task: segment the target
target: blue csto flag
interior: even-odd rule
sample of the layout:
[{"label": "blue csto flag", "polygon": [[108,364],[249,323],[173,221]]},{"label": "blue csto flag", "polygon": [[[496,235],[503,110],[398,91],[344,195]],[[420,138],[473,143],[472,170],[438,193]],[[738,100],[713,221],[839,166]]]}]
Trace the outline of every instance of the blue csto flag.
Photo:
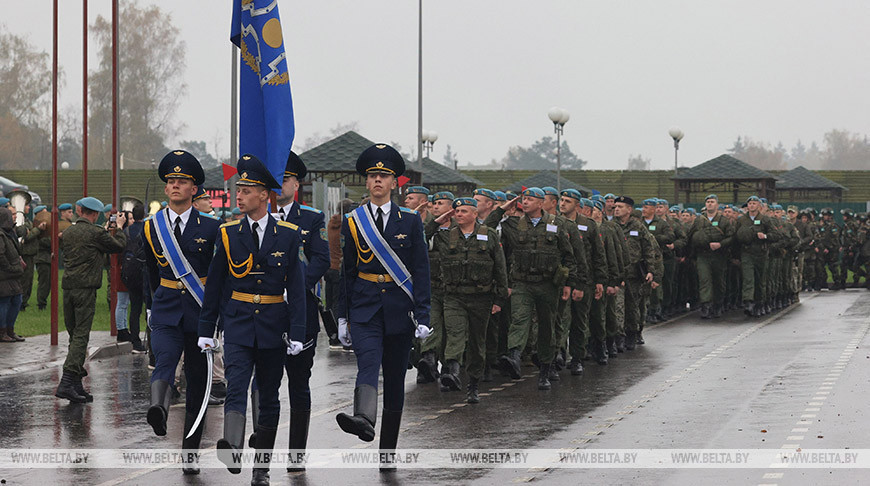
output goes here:
[{"label": "blue csto flag", "polygon": [[277,0],[235,0],[230,40],[241,50],[240,78],[239,147],[241,154],[250,153],[260,158],[277,181],[282,181],[285,167],[295,135],[295,128],[290,83]]}]

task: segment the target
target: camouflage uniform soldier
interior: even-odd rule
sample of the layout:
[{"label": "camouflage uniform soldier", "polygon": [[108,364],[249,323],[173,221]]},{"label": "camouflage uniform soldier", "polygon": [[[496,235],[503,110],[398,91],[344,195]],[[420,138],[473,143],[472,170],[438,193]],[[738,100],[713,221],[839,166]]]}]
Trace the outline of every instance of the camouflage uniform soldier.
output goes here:
[{"label": "camouflage uniform soldier", "polygon": [[[674,258],[673,245],[676,238],[673,229],[666,219],[661,218],[657,215],[659,199],[654,198],[643,200],[642,213],[642,218],[649,231],[655,238],[658,245],[658,253],[665,269],[665,262],[669,262],[668,266],[672,267]],[[670,281],[665,281],[663,276],[661,285],[651,291],[649,299],[648,311],[645,317],[648,323],[663,322],[662,309],[664,286],[669,285]]]},{"label": "camouflage uniform soldier", "polygon": [[[50,292],[51,245],[51,237],[45,229],[47,225],[40,223],[36,231],[40,231],[38,242],[38,251],[33,261],[36,267],[37,279],[37,302],[39,310],[43,310],[47,307],[47,302]],[[34,211],[34,217],[42,211],[47,211],[46,206],[38,206]]]},{"label": "camouflage uniform soldier", "polygon": [[858,263],[861,244],[860,237],[860,222],[856,219],[853,211],[847,207],[841,210],[844,223],[842,229],[842,261],[839,288],[846,288],[846,282],[849,270],[853,272],[853,283],[857,284],[860,273],[858,267]]},{"label": "camouflage uniform soldier", "polygon": [[705,200],[706,212],[704,216],[696,218],[695,223],[689,231],[689,237],[692,252],[695,257],[698,271],[699,291],[701,308],[700,313],[702,318],[717,318],[722,315],[725,290],[726,269],[728,262],[728,252],[732,243],[733,231],[730,222],[723,214],[718,211],[718,198],[715,194],[707,195]]},{"label": "camouflage uniform soldier", "polygon": [[[501,358],[500,363],[505,373],[515,379],[520,379],[520,351],[527,341],[533,312],[539,317],[537,349],[541,367],[538,382],[539,389],[546,390],[550,388],[549,374],[550,364],[555,357],[554,328],[558,299],[569,300],[572,288],[576,288],[576,266],[568,233],[558,227],[553,216],[542,212],[544,193],[540,188],[530,188],[523,192],[522,208],[524,213],[522,217],[510,217],[502,223],[502,240],[511,258],[511,281],[513,286],[511,297],[512,319],[508,340],[509,354]],[[506,210],[518,203],[518,197],[494,210],[487,220],[487,226],[498,224]]]},{"label": "camouflage uniform soldier", "polygon": [[590,313],[590,328],[593,344],[592,348],[594,357],[600,365],[607,364],[608,359],[616,356],[615,338],[618,331],[618,327],[615,322],[611,323],[608,318],[608,302],[614,298],[624,278],[624,241],[621,230],[611,221],[604,221],[604,199],[599,194],[597,199],[593,196],[593,206],[592,215],[593,219],[598,225],[598,230],[604,246],[607,265],[608,270],[604,295],[593,301]]},{"label": "camouflage uniform soldier", "polygon": [[810,250],[813,239],[812,231],[803,214],[799,212],[797,206],[789,206],[787,214],[790,221],[797,231],[799,238],[798,246],[796,250],[795,287],[793,297],[793,302],[799,302],[799,293],[804,287],[805,263],[808,250]]},{"label": "camouflage uniform soldier", "polygon": [[497,232],[477,222],[476,201],[472,198],[458,198],[453,203],[453,210],[438,217],[435,221],[439,224],[447,223],[453,215],[456,221],[449,231],[437,232],[433,242],[441,258],[440,270],[445,292],[444,303],[445,343],[445,365],[441,375],[441,383],[452,390],[461,390],[460,368],[464,360],[469,380],[467,395],[467,403],[479,403],[478,385],[483,373],[486,354],[486,339],[490,316],[498,312],[508,296],[505,260]]},{"label": "camouflage uniform soldier", "polygon": [[622,231],[626,242],[628,257],[625,270],[624,320],[625,324],[625,350],[634,350],[637,341],[642,332],[641,299],[641,287],[646,284],[656,289],[660,283],[661,273],[656,260],[655,247],[655,240],[641,221],[632,217],[631,213],[634,202],[630,197],[621,196],[615,200],[614,219]]},{"label": "camouflage uniform soldier", "polygon": [[830,270],[833,284],[830,290],[839,290],[840,275],[841,269],[839,262],[839,255],[842,247],[841,234],[841,228],[833,221],[833,210],[830,208],[825,208],[820,211],[822,219],[817,226],[818,234],[818,245],[816,249],[818,259],[816,280],[818,289],[826,286],[827,280],[827,273],[826,269]]},{"label": "camouflage uniform soldier", "polygon": [[32,224],[32,220],[28,217],[23,225],[16,227],[15,232],[22,239],[21,248],[21,255],[26,265],[26,267],[20,281],[23,291],[21,307],[22,312],[29,304],[29,300],[32,292],[35,266],[35,259],[39,250],[39,240],[46,226],[44,223],[36,227]]},{"label": "camouflage uniform soldier", "polygon": [[756,196],[751,196],[747,202],[748,211],[737,219],[736,235],[741,247],[742,291],[742,297],[746,314],[753,316],[765,315],[769,310],[764,307],[766,296],[765,268],[767,264],[769,243],[777,241],[779,236],[771,219],[761,213],[761,200]]}]

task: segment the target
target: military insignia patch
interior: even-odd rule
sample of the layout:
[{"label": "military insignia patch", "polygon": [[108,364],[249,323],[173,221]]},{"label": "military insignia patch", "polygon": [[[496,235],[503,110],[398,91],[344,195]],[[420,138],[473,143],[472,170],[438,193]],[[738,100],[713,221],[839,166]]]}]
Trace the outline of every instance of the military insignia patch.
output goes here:
[{"label": "military insignia patch", "polygon": [[310,233],[310,231],[308,230],[303,230],[305,229],[301,230],[301,234],[303,235],[306,235]]},{"label": "military insignia patch", "polygon": [[180,166],[175,166],[173,170],[177,173],[180,173],[182,169]]},{"label": "military insignia patch", "polygon": [[184,153],[184,151],[174,151],[173,153],[178,156],[183,155]]},{"label": "military insignia patch", "polygon": [[304,262],[305,260],[304,250],[302,246],[300,244],[298,255],[300,261]]},{"label": "military insignia patch", "polygon": [[194,241],[199,244],[203,244],[207,242],[207,240],[203,238],[196,238]]},{"label": "military insignia patch", "polygon": [[385,167],[384,166],[383,162],[379,161],[378,161],[376,165],[376,167],[381,168]]},{"label": "military insignia patch", "polygon": [[328,236],[326,228],[320,228],[319,234],[320,232],[320,238],[324,241],[328,241]]},{"label": "military insignia patch", "polygon": [[406,238],[408,236],[405,234],[398,234],[394,236],[398,239],[402,240]]},{"label": "military insignia patch", "polygon": [[248,173],[244,172],[241,174],[241,178],[243,179],[247,179],[247,174]]},{"label": "military insignia patch", "polygon": [[386,148],[386,145],[384,144],[379,144],[375,146],[379,149],[383,149]]},{"label": "military insignia patch", "polygon": [[278,258],[282,257],[284,254],[284,252],[278,251],[271,253],[271,256]]}]

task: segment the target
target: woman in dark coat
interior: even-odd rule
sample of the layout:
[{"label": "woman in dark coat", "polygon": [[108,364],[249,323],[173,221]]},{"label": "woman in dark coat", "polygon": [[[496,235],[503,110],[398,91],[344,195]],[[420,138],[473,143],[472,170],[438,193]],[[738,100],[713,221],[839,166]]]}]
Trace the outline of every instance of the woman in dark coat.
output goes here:
[{"label": "woman in dark coat", "polygon": [[14,233],[14,223],[12,213],[6,208],[0,208],[0,342],[8,343],[23,341],[25,340],[14,332],[14,325],[19,312],[22,300],[22,290],[20,279],[24,272],[24,262],[20,255],[20,250],[18,238]]}]

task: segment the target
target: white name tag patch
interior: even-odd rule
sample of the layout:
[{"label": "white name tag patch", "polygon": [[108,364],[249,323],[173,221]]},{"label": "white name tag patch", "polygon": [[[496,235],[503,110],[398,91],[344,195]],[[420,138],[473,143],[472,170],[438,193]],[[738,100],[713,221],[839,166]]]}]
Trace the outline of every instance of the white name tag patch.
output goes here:
[{"label": "white name tag patch", "polygon": [[639,235],[638,231],[633,230],[629,232],[630,236],[637,236]]},{"label": "white name tag patch", "polygon": [[552,224],[547,224],[546,229],[547,232],[557,232],[558,228],[556,225]]},{"label": "white name tag patch", "polygon": [[488,235],[486,234],[477,234],[476,236],[477,240],[484,241],[488,241]]},{"label": "white name tag patch", "polygon": [[580,231],[584,231],[584,232],[588,231],[588,227],[585,225],[578,224],[577,227]]}]

